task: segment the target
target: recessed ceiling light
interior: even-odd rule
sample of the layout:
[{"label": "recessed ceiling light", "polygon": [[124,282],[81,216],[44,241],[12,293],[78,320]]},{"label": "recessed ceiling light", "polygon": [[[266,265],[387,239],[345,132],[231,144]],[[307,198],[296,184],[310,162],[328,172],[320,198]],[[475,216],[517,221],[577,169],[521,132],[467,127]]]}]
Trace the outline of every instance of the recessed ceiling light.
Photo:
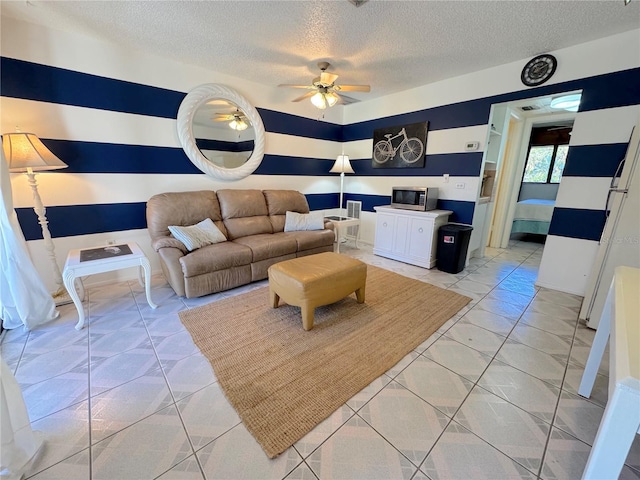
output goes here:
[{"label": "recessed ceiling light", "polygon": [[552,99],[550,103],[550,107],[556,109],[563,109],[569,111],[576,112],[580,103],[581,95],[579,94],[573,94],[569,95],[565,95]]}]

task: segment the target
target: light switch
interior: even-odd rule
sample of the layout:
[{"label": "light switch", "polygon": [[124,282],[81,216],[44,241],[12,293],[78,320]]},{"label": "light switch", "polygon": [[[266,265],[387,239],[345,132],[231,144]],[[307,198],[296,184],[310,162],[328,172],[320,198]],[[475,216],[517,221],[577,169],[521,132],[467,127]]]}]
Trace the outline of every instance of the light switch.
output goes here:
[{"label": "light switch", "polygon": [[443,174],[443,182],[445,183],[449,183],[449,174],[445,174],[447,173]]}]

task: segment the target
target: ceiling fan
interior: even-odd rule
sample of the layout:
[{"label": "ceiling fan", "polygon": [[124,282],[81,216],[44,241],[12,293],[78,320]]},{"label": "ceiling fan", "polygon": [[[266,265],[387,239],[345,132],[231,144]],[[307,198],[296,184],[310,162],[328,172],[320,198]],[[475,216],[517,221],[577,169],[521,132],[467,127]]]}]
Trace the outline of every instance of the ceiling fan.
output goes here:
[{"label": "ceiling fan", "polygon": [[247,129],[250,123],[244,113],[238,109],[233,112],[228,114],[222,113],[216,113],[216,118],[211,119],[215,122],[229,122],[229,127],[235,130],[239,130],[239,131]]},{"label": "ceiling fan", "polygon": [[313,105],[320,109],[325,109],[333,106],[337,103],[347,104],[358,101],[339,92],[346,91],[370,92],[370,85],[336,85],[335,82],[339,76],[326,71],[330,65],[328,62],[320,62],[317,64],[320,69],[321,73],[319,77],[314,78],[311,85],[280,84],[279,87],[299,88],[312,90],[293,100],[293,102],[299,102],[309,97]]}]

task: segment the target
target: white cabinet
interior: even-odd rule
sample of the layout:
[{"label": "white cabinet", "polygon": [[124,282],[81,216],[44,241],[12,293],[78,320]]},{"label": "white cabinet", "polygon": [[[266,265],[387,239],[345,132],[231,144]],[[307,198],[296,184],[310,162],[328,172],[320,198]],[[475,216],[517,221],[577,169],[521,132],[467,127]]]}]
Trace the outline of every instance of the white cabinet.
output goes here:
[{"label": "white cabinet", "polygon": [[385,207],[373,207],[376,211],[376,228],[373,254],[428,268],[434,267],[436,263],[437,234],[439,227],[447,223],[451,211],[441,210],[435,210],[424,212],[398,209],[384,206]]}]

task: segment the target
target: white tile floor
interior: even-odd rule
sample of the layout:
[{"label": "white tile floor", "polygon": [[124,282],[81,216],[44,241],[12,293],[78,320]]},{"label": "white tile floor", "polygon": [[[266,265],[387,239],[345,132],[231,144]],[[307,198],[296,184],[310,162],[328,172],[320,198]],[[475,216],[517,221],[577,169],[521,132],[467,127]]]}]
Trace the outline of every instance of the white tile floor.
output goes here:
[{"label": "white tile floor", "polygon": [[[490,249],[484,259],[473,259],[469,268],[456,275],[415,267],[372,255],[370,248],[344,248],[342,252],[389,270],[471,296],[474,301],[392,369],[363,390],[277,459],[269,460],[245,428],[221,392],[208,362],[203,358],[179,320],[176,312],[264,286],[265,282],[198,299],[178,298],[160,276],[155,276],[152,295],[159,308],[150,310],[140,286],[133,281],[88,289],[88,327],[78,333],[73,327],[78,318],[73,305],[62,306],[60,320],[28,333],[18,330],[3,333],[0,351],[21,384],[34,428],[45,433],[48,445],[26,476],[35,479],[282,479],[504,479],[509,478],[580,479],[607,399],[608,364],[604,361],[590,400],[576,395],[594,333],[576,321],[581,298],[534,287],[542,249],[538,244],[516,242],[507,250]],[[621,478],[640,479],[640,442],[634,444]]]}]

